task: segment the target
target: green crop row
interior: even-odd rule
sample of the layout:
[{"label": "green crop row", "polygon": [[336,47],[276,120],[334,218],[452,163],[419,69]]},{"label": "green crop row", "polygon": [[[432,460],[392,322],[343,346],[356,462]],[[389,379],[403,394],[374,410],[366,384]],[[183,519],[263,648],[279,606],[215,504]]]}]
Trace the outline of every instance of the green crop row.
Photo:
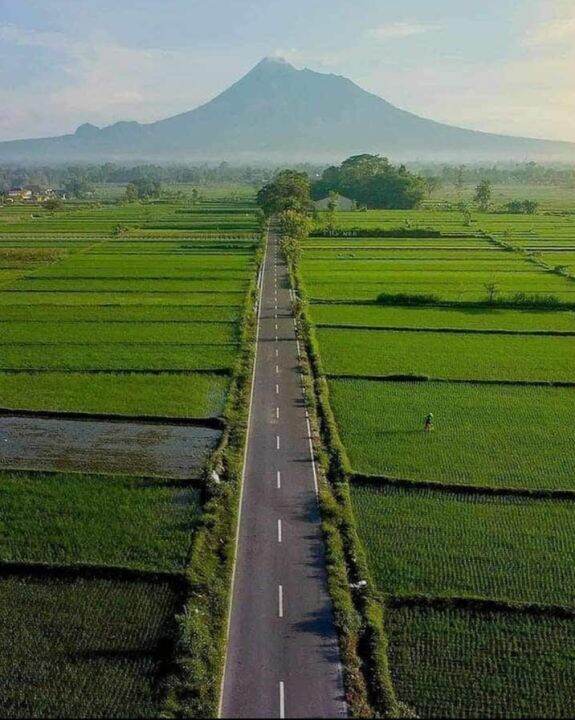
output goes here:
[{"label": "green crop row", "polygon": [[575,621],[524,614],[451,608],[402,607],[385,612],[391,640],[390,655],[394,682],[398,695],[417,717],[426,718],[522,718],[529,717],[552,718],[571,718],[575,704],[575,689],[572,681],[575,670]]},{"label": "green crop row", "polygon": [[575,332],[575,314],[571,311],[523,310],[512,310],[493,307],[406,307],[396,306],[311,304],[309,308],[310,317],[315,324],[346,325],[373,327],[445,328],[450,328],[462,330],[497,330],[523,332]]},{"label": "green crop row", "polygon": [[427,376],[434,378],[488,380],[552,381],[573,381],[575,377],[575,337],[551,336],[484,335],[478,334],[454,333],[446,337],[444,333],[368,329],[318,328],[317,335],[321,350],[323,367],[327,373],[339,375],[372,376],[406,375]]},{"label": "green crop row", "polygon": [[379,590],[392,595],[458,596],[491,598],[503,601],[550,604],[575,607],[575,571],[570,560],[575,550],[575,504],[571,501],[561,501],[437,492],[433,490],[398,488],[354,482],[350,489],[357,525],[367,553],[371,573]]},{"label": "green crop row", "polygon": [[91,577],[88,571],[85,576],[51,577],[49,573],[39,576],[35,571],[11,573],[0,566],[0,676],[3,682],[0,697],[0,716],[14,718],[47,717],[73,718],[82,717],[158,717],[164,696],[163,681],[166,674],[165,659],[174,631],[174,615],[181,611],[182,595],[168,579],[156,580]]},{"label": "green crop row", "polygon": [[128,344],[148,344],[161,345],[165,343],[193,346],[188,350],[193,354],[195,345],[228,345],[237,342],[237,327],[236,323],[212,322],[131,322],[108,322],[100,320],[96,322],[12,322],[4,321],[0,327],[0,347],[5,350],[8,345],[27,344],[66,344],[70,343],[88,345],[107,343]]},{"label": "green crop row", "polygon": [[[361,473],[441,483],[531,489],[575,490],[575,459],[572,451],[575,433],[571,418],[575,412],[575,392],[570,388],[557,388],[437,383],[382,382],[365,380],[329,380],[330,399],[353,470]],[[434,413],[434,430],[429,433],[423,432],[424,419],[429,412]]]},{"label": "green crop row", "polygon": [[194,527],[200,516],[199,492],[183,482],[105,476],[58,473],[49,474],[3,471],[1,478],[0,502],[2,507],[2,526],[0,532],[0,562],[41,563],[61,565],[76,564],[127,567],[145,570],[182,571],[186,563]]}]

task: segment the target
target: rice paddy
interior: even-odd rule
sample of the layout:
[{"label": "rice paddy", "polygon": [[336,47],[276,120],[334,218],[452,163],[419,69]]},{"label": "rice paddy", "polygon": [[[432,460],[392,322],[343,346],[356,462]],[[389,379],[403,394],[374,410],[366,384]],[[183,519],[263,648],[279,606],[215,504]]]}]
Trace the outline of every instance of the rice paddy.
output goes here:
[{"label": "rice paddy", "polygon": [[[367,560],[368,586],[384,607],[384,630],[389,640],[389,663],[395,690],[406,711],[418,717],[570,717],[573,707],[575,580],[571,566],[575,487],[574,373],[575,281],[568,275],[575,246],[575,226],[570,215],[522,216],[423,209],[416,211],[338,212],[333,233],[314,234],[302,244],[300,274],[307,315],[312,325],[319,370],[327,379],[328,401],[333,412],[348,469],[351,510]],[[424,419],[431,413],[430,431],[424,429]]]},{"label": "rice paddy", "polygon": [[552,718],[570,718],[575,702],[575,693],[573,684],[575,639],[575,622],[570,619],[492,611],[485,611],[451,608],[402,607],[387,612],[387,623],[391,640],[390,657],[394,683],[400,699],[424,718],[520,718],[529,717]]},{"label": "rice paddy", "polygon": [[[4,415],[0,440],[10,444],[0,458],[0,715],[10,717],[157,717],[163,713],[179,629],[176,618],[190,597],[185,578],[197,528],[203,517],[202,470],[221,436],[231,379],[240,355],[241,328],[256,270],[259,245],[255,207],[250,196],[227,203],[215,196],[192,209],[181,203],[69,206],[54,215],[39,210],[36,218],[9,207],[0,218],[0,407]],[[83,453],[74,424],[80,422],[84,436],[92,434],[92,446]],[[124,448],[128,426],[139,447]],[[49,429],[65,423],[69,435]],[[169,448],[177,457],[161,462]]]}]

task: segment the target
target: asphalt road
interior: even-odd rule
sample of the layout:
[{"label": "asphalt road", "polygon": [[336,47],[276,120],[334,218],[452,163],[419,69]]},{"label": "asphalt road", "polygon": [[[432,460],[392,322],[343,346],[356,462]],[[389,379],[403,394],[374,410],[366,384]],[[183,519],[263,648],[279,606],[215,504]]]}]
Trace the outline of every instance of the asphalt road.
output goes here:
[{"label": "asphalt road", "polygon": [[222,693],[221,716],[227,718],[333,718],[346,716],[339,652],[330,599],[327,592],[325,563],[309,431],[298,364],[298,348],[290,302],[290,292],[286,266],[280,256],[277,236],[270,234],[264,267],[256,361],[242,499],[227,656]]}]

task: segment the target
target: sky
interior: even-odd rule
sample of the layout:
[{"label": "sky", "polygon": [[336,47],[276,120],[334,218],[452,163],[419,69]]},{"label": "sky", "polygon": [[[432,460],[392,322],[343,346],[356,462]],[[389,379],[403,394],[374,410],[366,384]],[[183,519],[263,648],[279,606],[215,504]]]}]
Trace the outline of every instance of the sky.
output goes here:
[{"label": "sky", "polygon": [[571,0],[415,0],[235,0],[0,0],[0,140],[49,136],[72,132],[85,121],[101,126],[121,120],[147,122],[183,112],[209,100],[252,68],[264,56],[282,56],[297,66],[346,76],[396,105],[426,117],[474,129],[552,139],[575,140],[575,2]]}]

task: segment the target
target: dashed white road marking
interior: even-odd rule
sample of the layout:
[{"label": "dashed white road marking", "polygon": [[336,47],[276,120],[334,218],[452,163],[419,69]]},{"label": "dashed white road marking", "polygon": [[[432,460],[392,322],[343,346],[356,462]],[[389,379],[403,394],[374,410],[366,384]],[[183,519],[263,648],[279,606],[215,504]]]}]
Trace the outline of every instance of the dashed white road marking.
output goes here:
[{"label": "dashed white road marking", "polygon": [[276,435],[276,449],[279,450],[280,448],[280,439],[279,435]]},{"label": "dashed white road marking", "polygon": [[280,411],[279,407],[276,407],[276,418],[279,419]]},{"label": "dashed white road marking", "polygon": [[280,385],[276,384],[276,394],[279,395],[279,386]]},{"label": "dashed white road marking", "polygon": [[275,352],[275,356],[278,357],[279,353],[279,351],[276,347]]},{"label": "dashed white road marking", "polygon": [[282,523],[281,519],[278,519],[278,543],[282,543]]},{"label": "dashed white road marking", "polygon": [[279,715],[280,719],[285,718],[285,693],[284,682],[280,680],[279,685]]},{"label": "dashed white road marking", "polygon": [[278,470],[276,476],[277,488],[280,489],[281,487],[281,471]]},{"label": "dashed white road marking", "polygon": [[318,485],[313,446],[312,436],[309,418],[307,415],[306,420],[308,435],[310,453],[313,476],[314,488],[316,496],[318,496]]},{"label": "dashed white road marking", "polygon": [[275,365],[276,369],[275,370],[276,374],[279,374],[279,367],[276,363],[276,367]]},{"label": "dashed white road marking", "polygon": [[283,586],[279,584],[278,589],[278,616],[283,619],[284,613],[283,589]]}]

